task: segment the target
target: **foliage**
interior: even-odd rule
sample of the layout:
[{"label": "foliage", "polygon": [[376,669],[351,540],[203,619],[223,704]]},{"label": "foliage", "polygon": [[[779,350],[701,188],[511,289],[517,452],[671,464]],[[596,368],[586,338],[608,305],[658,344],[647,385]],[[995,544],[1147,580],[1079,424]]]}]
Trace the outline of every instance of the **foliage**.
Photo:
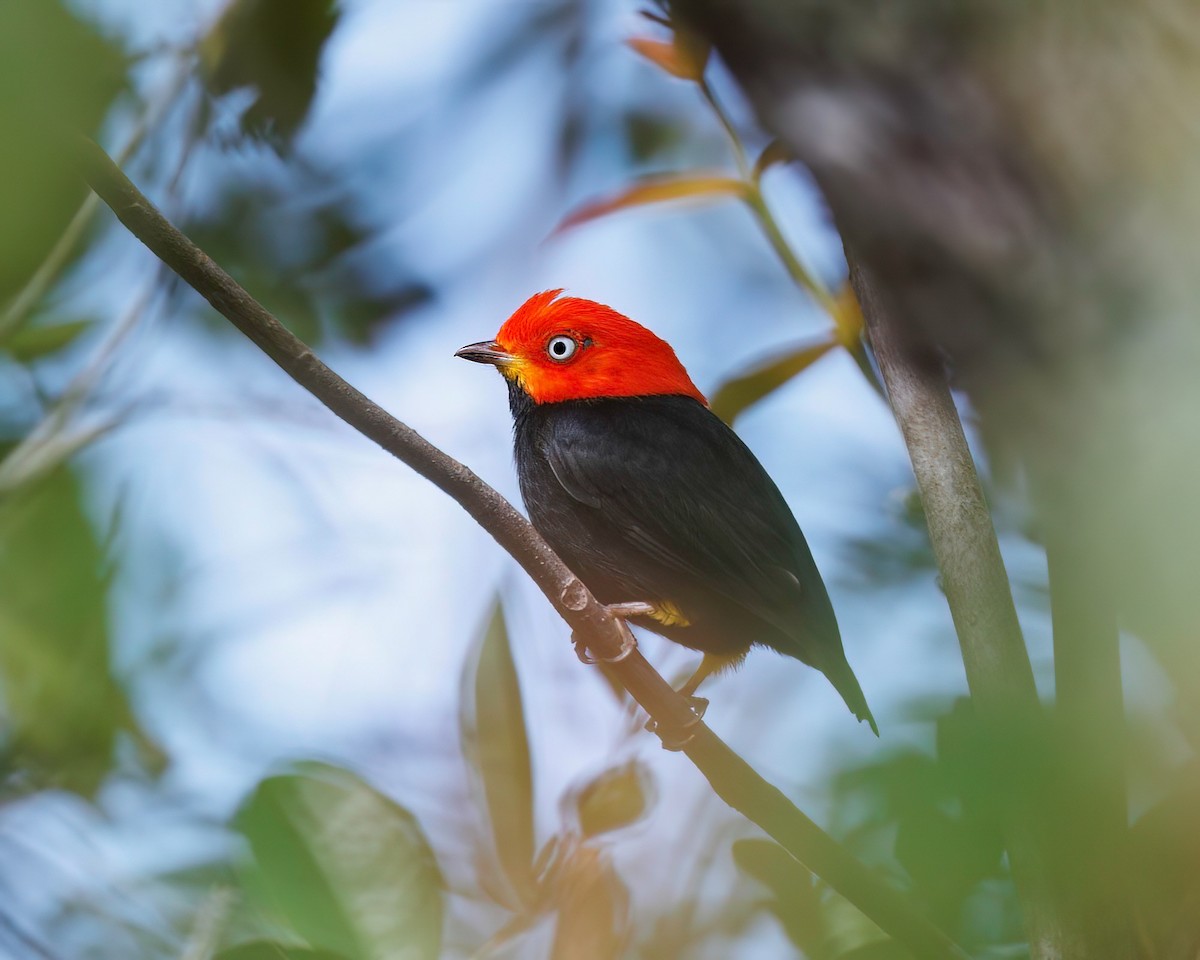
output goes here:
[{"label": "foliage", "polygon": [[[362,749],[379,767],[307,758],[265,774],[226,730],[227,769],[203,768],[197,779],[237,779],[245,795],[233,813],[189,794],[196,789],[144,683],[159,668],[187,673],[196,662],[173,646],[169,608],[128,611],[116,582],[132,568],[165,567],[163,546],[135,536],[122,508],[137,490],[105,499],[103,440],[135,428],[158,409],[153,394],[130,404],[120,388],[139,379],[136,359],[157,348],[156,315],[189,332],[188,350],[225,350],[207,308],[172,280],[145,269],[120,318],[65,305],[117,265],[115,235],[93,221],[59,128],[98,136],[131,125],[124,153],[205,248],[317,349],[341,349],[368,360],[397,325],[437,298],[447,282],[389,240],[379,198],[305,158],[304,141],[327,49],[354,9],[331,0],[234,0],[184,44],[161,50],[124,50],[73,3],[9,0],[0,18],[0,379],[0,841],[17,853],[26,836],[49,851],[44,861],[0,867],[5,894],[31,883],[49,905],[12,918],[0,907],[0,953],[16,942],[25,955],[260,960],[545,956],[568,960],[615,957],[736,956],[765,941],[812,960],[890,960],[902,951],[823,880],[712,802],[702,784],[673,778],[672,758],[640,752],[646,739],[627,701],[617,703],[629,726],[600,762],[561,777],[552,740],[577,730],[531,697],[532,685],[559,683],[535,645],[508,631],[528,620],[505,588],[464,660],[455,725],[436,716],[397,735],[402,747]],[[724,377],[710,399],[728,423],[843,349],[878,390],[858,303],[848,284],[811,270],[785,237],[770,187],[792,162],[789,152],[725,107],[719,61],[696,32],[662,11],[620,51],[649,91],[620,110],[581,93],[595,60],[586,5],[552,1],[509,12],[459,79],[468,98],[496,86],[524,57],[547,56],[564,79],[553,165],[563,182],[586,167],[588,138],[620,139],[628,155],[627,185],[561,215],[554,238],[603,218],[665,204],[744,209],[798,292],[818,306],[827,325]],[[865,757],[834,747],[820,787],[830,832],[978,958],[1021,957],[1028,950],[998,808],[1011,786],[995,778],[995,759],[1016,749],[1037,758],[1049,784],[1084,776],[1050,744],[982,731],[968,700],[913,703],[899,741]],[[1182,701],[1168,722],[1110,745],[1114,756],[1132,755],[1130,784],[1139,799],[1120,865],[1146,956],[1183,960],[1200,950],[1195,708]],[[937,573],[918,496],[907,491],[880,506],[891,526],[842,538],[844,579],[867,606],[932,588]],[[90,878],[98,891],[57,877],[60,835],[78,832],[134,875]],[[1037,554],[1036,595],[1021,613],[1035,622],[1046,613],[1039,536],[1014,524],[1003,532],[1013,549]],[[158,818],[178,819],[200,852],[179,840],[148,868]],[[681,90],[719,127],[726,162],[706,155],[703,124],[689,125]],[[398,611],[397,638],[419,650],[419,621],[441,611]],[[992,500],[1021,495],[1021,464],[991,465],[1009,478]],[[148,653],[124,636],[132,615],[152,622]],[[454,184],[460,158],[439,142],[438,174]],[[439,104],[447,128],[480,121],[464,101],[457,112]],[[470,197],[455,240],[469,248],[477,225]],[[587,733],[591,744],[616,727],[613,711]],[[206,704],[172,704],[204,728]],[[989,451],[996,423],[971,412]],[[193,573],[183,570],[161,590],[187,592]],[[274,555],[253,569],[269,592]],[[585,717],[590,705],[572,690],[562,699]],[[432,795],[421,775],[433,768],[446,775]],[[424,559],[425,543],[387,544]],[[205,611],[180,607],[205,632]],[[1184,650],[1191,626],[1169,639]],[[187,441],[194,423],[172,426]]]}]

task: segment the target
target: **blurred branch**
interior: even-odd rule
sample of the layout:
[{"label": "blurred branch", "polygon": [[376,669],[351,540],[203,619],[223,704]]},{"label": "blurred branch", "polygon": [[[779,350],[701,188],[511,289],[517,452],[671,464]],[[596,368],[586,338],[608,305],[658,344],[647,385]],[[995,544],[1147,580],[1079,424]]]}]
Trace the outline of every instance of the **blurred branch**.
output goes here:
[{"label": "blurred branch", "polygon": [[126,410],[103,417],[100,422],[66,435],[65,430],[72,417],[110,366],[117,349],[140,321],[152,297],[155,284],[151,283],[134,301],[96,350],[87,364],[70,382],[57,402],[33,428],[0,462],[0,495],[8,493],[36,478],[41,477],[108,432],[119,423]]},{"label": "blurred branch", "polygon": [[[1055,716],[1063,759],[1059,788],[1070,817],[1064,819],[1063,888],[1070,893],[1092,941],[1105,943],[1113,956],[1133,956],[1133,929],[1126,888],[1129,865],[1126,740],[1116,589],[1105,566],[1106,546],[1112,535],[1109,512],[1096,513],[1085,493],[1067,476],[1043,470],[1038,492],[1039,523],[1046,549],[1051,604],[1055,678]],[[1081,436],[1063,458],[1083,474],[1098,458],[1089,455]]]},{"label": "blurred branch", "polygon": [[[922,499],[931,540],[961,648],[969,686],[980,717],[994,730],[1006,729],[1027,735],[1037,728],[1041,714],[1034,678],[991,518],[958,414],[937,356],[922,353],[896,327],[867,268],[848,254],[851,280],[863,310],[866,327],[896,419],[905,439]],[[1067,919],[1048,855],[1049,821],[1055,819],[1044,799],[1036,797],[1029,765],[1033,760],[1016,749],[996,761],[1008,765],[1015,795],[1006,812],[1006,835],[1012,870],[1022,901],[1034,959],[1084,955],[1065,947],[1082,936]],[[1016,736],[1016,743],[1027,744],[1026,736]]]},{"label": "blurred branch", "polygon": [[[170,224],[96,144],[82,139],[79,154],[83,176],[131,232],[296,381],[340,418],[454,498],[526,571],[594,656],[614,658],[622,651],[629,629],[591,595],[528,523],[497,491],[338,376],[202,251]],[[612,671],[651,717],[664,739],[680,739],[683,749],[724,801],[747,816],[902,945],[924,960],[963,960],[967,955],[924,917],[905,896],[881,883],[858,861],[749,766],[693,714],[688,704],[635,649],[631,655],[611,665]]]}]

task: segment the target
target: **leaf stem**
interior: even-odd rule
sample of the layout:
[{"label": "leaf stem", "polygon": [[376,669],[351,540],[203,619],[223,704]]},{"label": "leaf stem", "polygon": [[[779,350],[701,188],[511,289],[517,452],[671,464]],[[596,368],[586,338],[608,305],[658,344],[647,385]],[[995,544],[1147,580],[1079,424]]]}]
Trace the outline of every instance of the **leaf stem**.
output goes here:
[{"label": "leaf stem", "polygon": [[745,185],[744,200],[771,247],[792,280],[812,297],[834,322],[838,339],[846,348],[867,381],[880,397],[885,397],[884,388],[871,361],[861,331],[849,337],[841,320],[839,305],[829,290],[804,267],[785,237],[762,192],[758,177],[749,162],[745,145],[736,127],[706,79],[702,78],[698,83],[701,94],[724,131],[731,146],[739,174]]}]

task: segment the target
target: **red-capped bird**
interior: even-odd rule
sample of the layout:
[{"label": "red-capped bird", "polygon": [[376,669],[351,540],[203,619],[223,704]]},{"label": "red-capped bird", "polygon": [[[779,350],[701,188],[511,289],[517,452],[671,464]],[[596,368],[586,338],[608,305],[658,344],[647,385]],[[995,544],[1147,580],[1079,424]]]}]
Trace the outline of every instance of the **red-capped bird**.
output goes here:
[{"label": "red-capped bird", "polygon": [[456,356],[496,366],[507,380],[521,493],[534,527],[603,604],[648,603],[651,613],[627,617],[632,622],[704,654],[701,666],[680,691],[690,697],[708,674],[739,664],[756,643],[797,659],[825,673],[857,718],[879,733],[858,682],[846,660],[832,605],[805,540],[784,498],[757,459],[733,431],[712,412],[670,346],[646,328],[606,306],[551,290],[532,297],[503,324],[495,340],[467,345]]}]

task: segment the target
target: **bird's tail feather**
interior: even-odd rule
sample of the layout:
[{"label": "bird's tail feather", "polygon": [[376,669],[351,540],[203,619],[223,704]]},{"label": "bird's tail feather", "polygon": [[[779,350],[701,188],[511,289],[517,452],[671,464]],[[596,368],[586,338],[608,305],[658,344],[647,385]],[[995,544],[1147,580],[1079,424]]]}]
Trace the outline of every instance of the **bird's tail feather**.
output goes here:
[{"label": "bird's tail feather", "polygon": [[879,736],[878,727],[867,703],[860,685],[843,654],[836,661],[823,671],[851,711],[860,722],[867,721],[875,735]]}]

